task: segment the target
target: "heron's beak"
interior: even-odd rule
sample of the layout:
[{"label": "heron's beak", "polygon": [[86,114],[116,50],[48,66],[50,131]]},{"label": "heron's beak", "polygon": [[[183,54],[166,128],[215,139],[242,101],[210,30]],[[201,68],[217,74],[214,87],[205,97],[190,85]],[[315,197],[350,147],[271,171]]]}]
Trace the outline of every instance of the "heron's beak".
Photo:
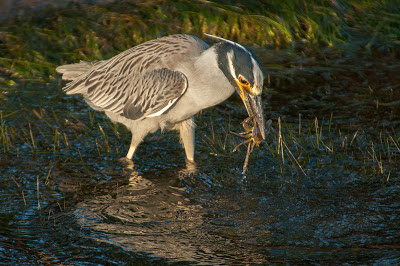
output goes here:
[{"label": "heron's beak", "polygon": [[261,97],[261,93],[255,94],[251,92],[261,92],[263,88],[251,88],[248,86],[246,86],[237,81],[237,84],[239,88],[239,94],[242,100],[249,115],[249,117],[254,117],[254,121],[257,125],[261,134],[263,139],[266,139],[265,126],[263,111]]}]

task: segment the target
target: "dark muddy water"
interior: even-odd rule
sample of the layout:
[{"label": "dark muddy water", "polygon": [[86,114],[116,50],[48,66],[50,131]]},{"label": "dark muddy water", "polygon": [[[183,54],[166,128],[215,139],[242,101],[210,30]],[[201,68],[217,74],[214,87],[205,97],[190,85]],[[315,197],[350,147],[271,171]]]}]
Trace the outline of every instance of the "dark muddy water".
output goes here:
[{"label": "dark muddy water", "polygon": [[[68,97],[61,93],[58,84],[24,84],[7,88],[2,118],[3,142],[0,160],[1,186],[0,259],[2,264],[64,264],[68,265],[185,263],[206,264],[356,264],[395,265],[400,263],[400,200],[398,130],[399,113],[395,104],[396,92],[388,95],[390,82],[398,82],[389,77],[399,68],[385,68],[381,60],[362,67],[364,75],[372,68],[388,75],[374,93],[365,90],[354,59],[342,59],[347,68],[326,69],[308,57],[287,54],[275,57],[265,53],[261,60],[265,71],[270,75],[269,91],[264,94],[266,116],[272,119],[274,128],[278,130],[278,117],[282,122],[282,133],[288,146],[304,170],[304,174],[288,153],[278,153],[279,139],[271,132],[268,140],[251,154],[248,173],[244,178],[241,173],[245,152],[245,147],[234,153],[230,152],[240,142],[230,131],[240,132],[240,122],[246,115],[238,99],[234,98],[221,106],[207,110],[197,117],[197,165],[184,165],[184,153],[174,132],[152,135],[140,146],[133,166],[117,160],[126,153],[130,136],[124,128],[112,125],[102,114],[94,113],[77,97]],[[300,61],[302,66],[294,69],[293,64]],[[368,76],[371,87],[375,76]],[[291,83],[298,83],[295,91]],[[385,104],[378,108],[377,101]]]}]

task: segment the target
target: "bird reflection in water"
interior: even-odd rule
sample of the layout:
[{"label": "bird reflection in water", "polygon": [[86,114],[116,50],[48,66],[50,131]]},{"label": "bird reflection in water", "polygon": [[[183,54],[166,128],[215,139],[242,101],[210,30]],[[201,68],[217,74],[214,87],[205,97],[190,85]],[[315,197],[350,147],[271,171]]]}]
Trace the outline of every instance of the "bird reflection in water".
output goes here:
[{"label": "bird reflection in water", "polygon": [[[144,177],[137,172],[132,164],[125,167],[130,170],[129,182],[119,186],[114,186],[114,198],[110,192],[82,202],[77,205],[76,219],[84,226],[107,235],[107,238],[102,237],[101,241],[105,241],[134,251],[147,253],[153,256],[166,258],[176,261],[191,261],[204,260],[205,252],[209,252],[211,247],[215,245],[215,241],[210,241],[209,236],[200,229],[205,219],[206,211],[201,205],[188,197],[185,187],[176,186],[180,181],[175,174],[175,178],[155,176]],[[188,164],[186,168],[182,170],[181,174],[195,171],[195,164]]]}]

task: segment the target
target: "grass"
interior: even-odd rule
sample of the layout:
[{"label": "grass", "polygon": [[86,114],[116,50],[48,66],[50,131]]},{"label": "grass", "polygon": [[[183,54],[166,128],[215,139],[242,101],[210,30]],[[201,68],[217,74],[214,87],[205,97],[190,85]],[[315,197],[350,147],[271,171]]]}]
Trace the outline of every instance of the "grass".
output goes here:
[{"label": "grass", "polygon": [[[267,140],[252,154],[249,166],[250,171],[271,175],[278,174],[285,177],[290,173],[297,172],[312,179],[316,177],[314,171],[320,168],[346,171],[358,175],[357,179],[376,180],[387,181],[391,175],[398,176],[399,172],[398,165],[400,152],[399,148],[400,135],[396,132],[379,131],[367,132],[359,127],[354,131],[350,130],[345,126],[341,129],[340,122],[331,117],[326,121],[298,119],[297,123],[282,121],[280,116],[274,123]],[[215,129],[214,123],[205,123],[204,127],[210,128],[210,132],[200,138],[204,146],[200,146],[202,151],[208,150],[208,154],[231,160],[230,165],[240,166],[244,159],[245,150],[240,148],[238,153],[233,153],[234,149],[243,139],[222,129]],[[238,125],[238,120],[228,126],[236,131],[243,131]],[[265,157],[272,158],[274,162],[263,166],[259,161],[265,162]],[[279,173],[270,170],[271,164],[279,166]],[[379,143],[375,142],[378,137]],[[299,134],[299,128],[302,129]]]},{"label": "grass", "polygon": [[199,36],[204,32],[225,37],[248,45],[269,46],[278,49],[295,49],[300,46],[315,47],[337,46],[341,44],[356,50],[362,49],[370,52],[375,49],[397,52],[400,42],[400,25],[399,8],[395,1],[354,1],[350,4],[346,1],[268,1],[268,3],[240,1],[234,5],[229,1],[176,1],[154,0],[142,2],[129,2],[100,6],[72,6],[61,9],[50,7],[2,23],[0,27],[0,68],[14,78],[25,78],[50,80],[54,78],[54,70],[57,65],[67,62],[76,62],[80,60],[98,60],[110,57],[133,46],[153,38],[176,33],[189,33]]}]

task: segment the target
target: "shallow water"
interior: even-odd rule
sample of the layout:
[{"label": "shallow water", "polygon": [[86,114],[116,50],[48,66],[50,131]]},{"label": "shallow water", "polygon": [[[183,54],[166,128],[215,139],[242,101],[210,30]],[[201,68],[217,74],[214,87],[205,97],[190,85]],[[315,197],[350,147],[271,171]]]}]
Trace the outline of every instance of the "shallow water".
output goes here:
[{"label": "shallow water", "polygon": [[152,263],[185,262],[206,264],[269,263],[340,263],[395,264],[399,262],[400,252],[396,243],[400,236],[398,228],[398,212],[400,205],[398,194],[400,186],[382,187],[372,184],[318,185],[303,179],[287,185],[271,177],[263,182],[249,176],[246,180],[237,180],[236,186],[204,186],[208,178],[205,172],[192,173],[184,167],[164,170],[162,175],[157,171],[150,170],[143,174],[128,169],[126,174],[114,177],[106,182],[82,186],[81,181],[73,178],[65,178],[54,201],[42,201],[40,212],[36,206],[24,207],[14,205],[16,216],[1,228],[2,258],[5,263],[18,263],[27,262],[73,264],[90,263],[96,264],[113,263]]},{"label": "shallow water", "polygon": [[[238,99],[234,98],[219,106],[205,111],[197,117],[197,166],[184,164],[184,153],[174,132],[150,135],[137,152],[134,166],[117,161],[125,153],[129,143],[129,135],[123,127],[114,126],[101,114],[91,111],[79,97],[69,97],[60,92],[60,86],[34,83],[8,88],[4,98],[8,109],[4,109],[1,126],[11,140],[8,146],[3,141],[0,161],[1,186],[0,209],[0,260],[6,264],[65,264],[69,265],[194,263],[199,264],[342,264],[361,264],[392,265],[400,263],[400,245],[399,212],[400,208],[399,161],[400,152],[393,143],[398,143],[398,111],[395,106],[385,105],[378,108],[373,100],[383,98],[384,91],[372,96],[361,90],[340,90],[333,80],[325,81],[333,87],[315,90],[316,85],[300,87],[288,94],[285,83],[292,79],[311,84],[325,70],[307,69],[300,73],[293,73],[290,67],[280,69],[286,76],[282,79],[268,64],[271,58],[266,55],[262,59],[264,70],[271,74],[270,92],[264,94],[266,114],[278,130],[277,117],[282,118],[282,130],[287,144],[303,168],[304,174],[288,153],[277,153],[279,141],[271,130],[268,140],[251,154],[247,176],[241,176],[245,147],[234,153],[230,152],[241,140],[231,135],[229,131],[240,132],[240,122],[246,115]],[[342,70],[332,73],[339,79]],[[357,101],[359,106],[355,112],[354,105]],[[277,63],[283,57],[274,58]]]}]

